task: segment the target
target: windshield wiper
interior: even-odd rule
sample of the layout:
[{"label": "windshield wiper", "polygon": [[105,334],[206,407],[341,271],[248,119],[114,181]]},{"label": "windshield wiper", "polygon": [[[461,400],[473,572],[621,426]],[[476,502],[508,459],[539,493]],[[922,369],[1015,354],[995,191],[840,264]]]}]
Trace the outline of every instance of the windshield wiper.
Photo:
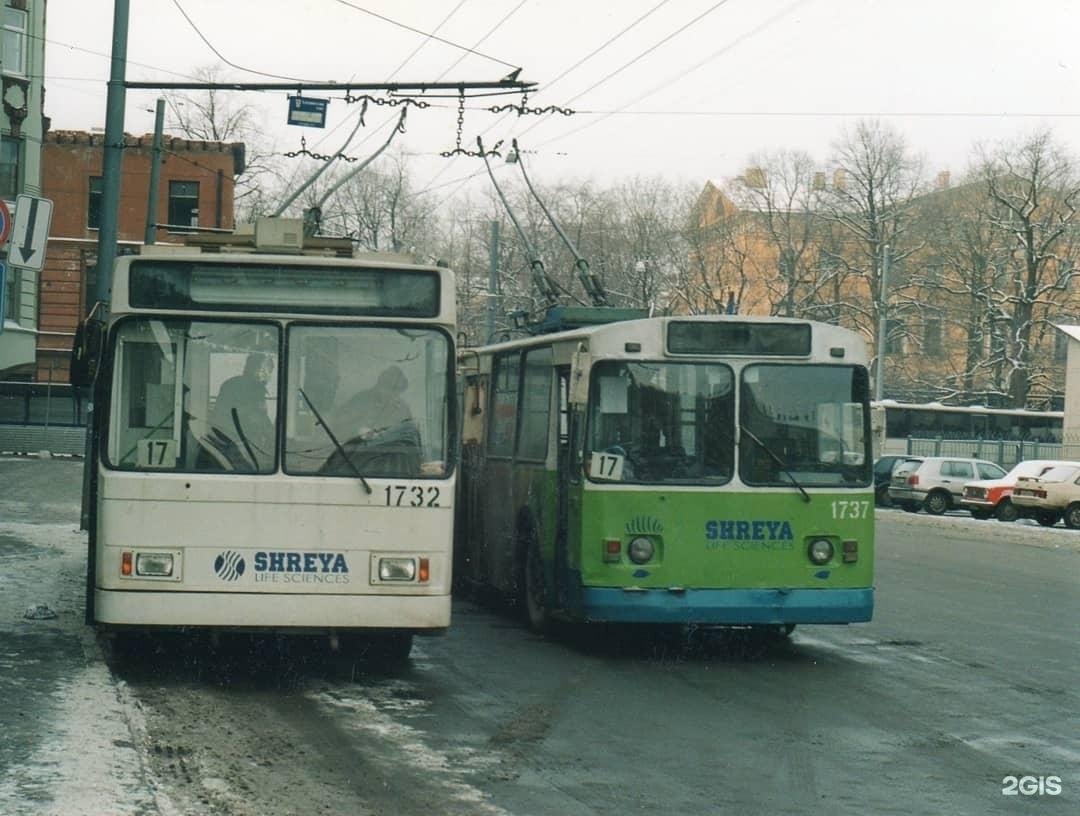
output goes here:
[{"label": "windshield wiper", "polygon": [[763,450],[768,454],[788,477],[793,485],[801,492],[804,502],[809,503],[811,499],[810,495],[800,483],[795,478],[786,465],[766,444],[748,429],[744,426],[740,424],[740,429],[744,433]]},{"label": "windshield wiper", "polygon": [[237,408],[233,407],[231,410],[231,417],[236,430],[243,445],[247,453],[250,458],[255,472],[259,472],[259,463],[245,433],[242,428]]},{"label": "windshield wiper", "polygon": [[372,490],[365,478],[348,455],[314,404],[306,394],[302,388],[297,389],[300,394],[314,413],[319,425],[322,427],[338,453],[342,457],[354,474],[361,482],[367,494],[371,494]]}]

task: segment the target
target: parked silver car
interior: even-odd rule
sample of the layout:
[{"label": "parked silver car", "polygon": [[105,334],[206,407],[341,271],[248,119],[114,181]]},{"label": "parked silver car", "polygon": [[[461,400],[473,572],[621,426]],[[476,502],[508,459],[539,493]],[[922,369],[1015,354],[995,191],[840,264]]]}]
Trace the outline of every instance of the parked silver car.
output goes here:
[{"label": "parked silver car", "polygon": [[1005,470],[993,462],[972,458],[942,457],[925,457],[898,463],[892,473],[889,488],[889,497],[894,504],[910,512],[916,512],[921,508],[934,515],[940,515],[951,509],[960,505],[965,484],[976,479],[998,479],[1007,474]]}]

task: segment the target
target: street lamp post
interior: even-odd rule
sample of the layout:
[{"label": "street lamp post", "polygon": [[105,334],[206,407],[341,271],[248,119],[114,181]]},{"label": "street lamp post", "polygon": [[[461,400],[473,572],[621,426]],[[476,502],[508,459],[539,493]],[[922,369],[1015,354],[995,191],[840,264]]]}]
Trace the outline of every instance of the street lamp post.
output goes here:
[{"label": "street lamp post", "polygon": [[884,397],[884,384],[887,320],[887,281],[889,265],[889,245],[884,243],[883,247],[878,307],[879,313],[877,341],[877,355],[875,373],[875,398],[879,403]]}]

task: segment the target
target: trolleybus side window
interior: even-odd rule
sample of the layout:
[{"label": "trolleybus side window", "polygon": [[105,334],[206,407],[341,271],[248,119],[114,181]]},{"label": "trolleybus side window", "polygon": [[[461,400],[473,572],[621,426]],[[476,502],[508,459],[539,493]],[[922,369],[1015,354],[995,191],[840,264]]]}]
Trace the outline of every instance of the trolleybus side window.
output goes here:
[{"label": "trolleybus side window", "polygon": [[517,351],[504,353],[495,358],[491,401],[492,409],[489,426],[488,453],[490,457],[509,457],[513,455],[515,436],[518,398],[520,358]]},{"label": "trolleybus side window", "polygon": [[522,397],[521,402],[522,425],[517,448],[518,459],[537,461],[543,461],[547,456],[550,414],[552,371],[552,351],[550,347],[545,347],[528,351],[525,356]]}]

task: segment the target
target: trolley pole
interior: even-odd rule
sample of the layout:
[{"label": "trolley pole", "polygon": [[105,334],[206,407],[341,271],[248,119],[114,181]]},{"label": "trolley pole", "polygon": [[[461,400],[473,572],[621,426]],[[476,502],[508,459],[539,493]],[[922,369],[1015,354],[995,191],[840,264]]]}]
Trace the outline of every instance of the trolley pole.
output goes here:
[{"label": "trolley pole", "polygon": [[[158,195],[160,184],[160,176],[163,148],[163,131],[165,107],[165,99],[159,97],[156,102],[155,121],[152,150],[147,212],[147,222],[144,235],[144,244],[150,245],[155,244],[158,219]],[[220,205],[218,211],[220,215]]]},{"label": "trolley pole", "polygon": [[878,308],[879,314],[877,340],[877,356],[875,374],[875,398],[879,403],[884,397],[884,384],[887,320],[887,282],[889,266],[889,245],[884,243],[883,247]]},{"label": "trolley pole", "polygon": [[495,325],[498,295],[499,290],[498,269],[500,250],[500,221],[491,221],[491,235],[489,257],[489,271],[488,294],[486,308],[486,320],[484,344],[489,343],[495,331]]}]

